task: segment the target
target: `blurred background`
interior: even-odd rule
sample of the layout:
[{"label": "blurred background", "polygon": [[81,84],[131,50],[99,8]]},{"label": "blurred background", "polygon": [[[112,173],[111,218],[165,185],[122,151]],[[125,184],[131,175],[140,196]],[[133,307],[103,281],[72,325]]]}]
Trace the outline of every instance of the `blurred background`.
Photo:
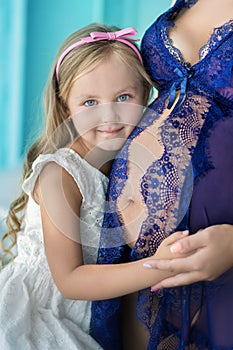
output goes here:
[{"label": "blurred background", "polygon": [[23,156],[28,147],[35,139],[43,126],[43,115],[41,105],[41,97],[51,64],[58,48],[64,39],[73,32],[83,26],[93,22],[98,22],[122,27],[134,26],[138,31],[138,38],[141,38],[147,27],[165,10],[170,6],[171,0],[0,0],[0,105],[1,109],[0,120],[0,226],[10,202],[18,194]]}]

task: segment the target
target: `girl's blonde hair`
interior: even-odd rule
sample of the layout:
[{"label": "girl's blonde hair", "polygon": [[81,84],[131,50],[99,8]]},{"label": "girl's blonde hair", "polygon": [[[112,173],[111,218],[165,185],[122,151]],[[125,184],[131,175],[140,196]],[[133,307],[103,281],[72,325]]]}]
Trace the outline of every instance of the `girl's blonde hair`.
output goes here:
[{"label": "girl's blonde hair", "polygon": [[[128,65],[130,70],[132,68],[145,88],[145,97],[144,104],[147,105],[152,85],[151,81],[139,59],[136,53],[127,45],[118,41],[110,41],[106,40],[94,42],[82,45],[72,50],[64,59],[61,64],[59,71],[59,83],[57,82],[55,70],[57,62],[61,54],[70,46],[78,41],[82,38],[89,36],[91,32],[114,32],[120,29],[116,27],[97,24],[91,24],[75,32],[66,39],[60,48],[54,61],[44,92],[44,104],[45,126],[44,132],[40,136],[29,149],[24,163],[22,175],[22,181],[29,177],[32,171],[32,165],[34,161],[40,154],[51,153],[57,151],[57,144],[61,147],[65,145],[73,132],[72,128],[67,124],[67,128],[63,128],[62,134],[59,140],[55,140],[54,135],[59,139],[59,133],[54,133],[61,125],[65,125],[69,115],[69,111],[66,102],[73,83],[79,76],[95,68],[101,62],[109,57],[113,53],[119,55],[122,61]],[[28,196],[23,190],[20,195],[10,206],[9,212],[6,220],[8,231],[3,237],[1,243],[3,254],[1,260],[3,265],[14,259],[12,249],[16,243],[16,235],[21,230],[21,226],[24,215],[24,210],[28,200]]]}]

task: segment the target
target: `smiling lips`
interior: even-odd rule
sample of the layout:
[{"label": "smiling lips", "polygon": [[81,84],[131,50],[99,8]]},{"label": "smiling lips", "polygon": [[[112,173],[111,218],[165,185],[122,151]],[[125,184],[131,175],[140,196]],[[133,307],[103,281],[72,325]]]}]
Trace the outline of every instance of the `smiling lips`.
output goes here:
[{"label": "smiling lips", "polygon": [[99,130],[97,131],[103,134],[110,135],[114,135],[118,133],[122,130],[123,130],[124,127],[119,127],[121,128],[113,129],[103,130]]}]

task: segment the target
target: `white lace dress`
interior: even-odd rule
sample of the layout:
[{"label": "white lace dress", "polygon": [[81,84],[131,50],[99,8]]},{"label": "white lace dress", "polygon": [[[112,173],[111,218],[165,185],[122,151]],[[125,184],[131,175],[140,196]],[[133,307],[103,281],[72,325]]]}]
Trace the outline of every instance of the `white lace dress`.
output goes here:
[{"label": "white lace dress", "polygon": [[18,234],[18,254],[13,263],[6,266],[0,274],[0,350],[31,350],[35,349],[42,350],[94,350],[102,348],[89,336],[89,329],[91,313],[91,302],[65,299],[58,290],[52,279],[44,251],[43,236],[40,215],[40,209],[31,196],[37,178],[43,167],[49,162],[55,162],[67,170],[77,183],[83,197],[81,212],[82,221],[86,223],[81,230],[81,239],[90,242],[91,247],[83,246],[84,264],[96,263],[99,239],[103,216],[105,196],[109,180],[99,171],[90,165],[71,149],[63,148],[52,154],[39,156],[33,165],[33,171],[31,175],[23,184],[24,191],[29,195],[29,201],[26,210],[24,222],[24,229]]}]

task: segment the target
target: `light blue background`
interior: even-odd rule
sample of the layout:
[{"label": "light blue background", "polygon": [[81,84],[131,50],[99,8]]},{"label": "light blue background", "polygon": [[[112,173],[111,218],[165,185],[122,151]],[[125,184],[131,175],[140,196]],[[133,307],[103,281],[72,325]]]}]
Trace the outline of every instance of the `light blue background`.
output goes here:
[{"label": "light blue background", "polygon": [[121,27],[134,26],[138,31],[138,37],[141,38],[145,30],[156,18],[162,12],[170,6],[171,0],[0,0],[0,105],[1,109],[0,118],[0,204],[5,203],[15,195],[15,184],[22,161],[22,157],[27,147],[39,133],[43,125],[41,106],[42,93],[53,58],[62,41],[70,34],[79,28],[92,22],[99,22]]}]

